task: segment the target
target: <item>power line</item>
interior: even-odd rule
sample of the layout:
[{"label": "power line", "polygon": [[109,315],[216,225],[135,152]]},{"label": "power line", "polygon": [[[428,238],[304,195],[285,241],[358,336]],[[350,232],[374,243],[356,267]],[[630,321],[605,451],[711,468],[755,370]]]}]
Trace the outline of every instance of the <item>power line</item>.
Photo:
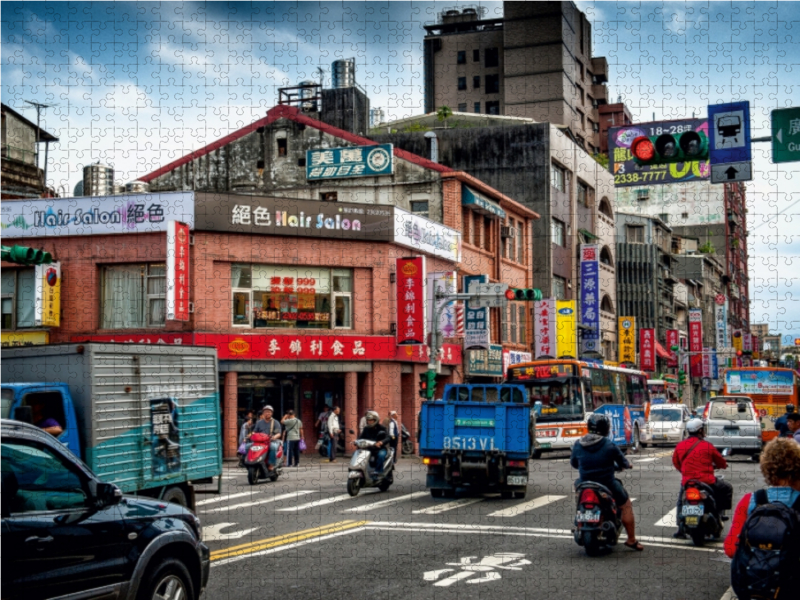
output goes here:
[{"label": "power line", "polygon": [[[778,217],[777,216],[785,212],[794,206],[800,204],[800,200],[798,200],[781,210],[777,212],[774,216]],[[748,231],[754,231],[760,227],[764,225],[769,223],[769,221],[765,221]],[[771,217],[772,215],[768,215]]]}]

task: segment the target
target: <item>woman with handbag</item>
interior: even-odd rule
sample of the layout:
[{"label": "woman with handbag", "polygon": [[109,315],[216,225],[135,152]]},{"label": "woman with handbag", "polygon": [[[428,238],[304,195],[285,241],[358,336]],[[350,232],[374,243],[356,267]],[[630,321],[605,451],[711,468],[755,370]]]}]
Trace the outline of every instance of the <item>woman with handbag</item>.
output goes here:
[{"label": "woman with handbag", "polygon": [[289,410],[283,418],[282,423],[286,433],[285,438],[288,445],[288,450],[287,467],[298,467],[299,463],[300,443],[303,424],[301,420],[296,417],[293,410]]}]

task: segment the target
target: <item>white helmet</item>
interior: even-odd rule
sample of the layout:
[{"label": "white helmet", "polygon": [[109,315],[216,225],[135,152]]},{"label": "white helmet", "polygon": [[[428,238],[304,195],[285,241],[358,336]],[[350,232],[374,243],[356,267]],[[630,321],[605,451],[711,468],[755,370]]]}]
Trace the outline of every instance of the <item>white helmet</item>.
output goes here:
[{"label": "white helmet", "polygon": [[368,411],[367,410],[365,417],[367,421],[372,420],[373,420],[377,423],[379,420],[379,414],[375,411],[370,411],[372,410]]},{"label": "white helmet", "polygon": [[686,425],[686,429],[690,434],[694,434],[702,431],[703,427],[703,421],[698,418],[693,418],[688,421]]}]

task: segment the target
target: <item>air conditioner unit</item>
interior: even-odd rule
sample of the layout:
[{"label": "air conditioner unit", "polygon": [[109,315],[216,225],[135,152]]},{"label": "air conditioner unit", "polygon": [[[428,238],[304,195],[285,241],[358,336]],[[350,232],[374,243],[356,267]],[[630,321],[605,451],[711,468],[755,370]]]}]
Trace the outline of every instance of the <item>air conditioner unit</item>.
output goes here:
[{"label": "air conditioner unit", "polygon": [[516,229],[512,227],[507,227],[501,226],[501,237],[504,238],[515,238],[516,236]]}]

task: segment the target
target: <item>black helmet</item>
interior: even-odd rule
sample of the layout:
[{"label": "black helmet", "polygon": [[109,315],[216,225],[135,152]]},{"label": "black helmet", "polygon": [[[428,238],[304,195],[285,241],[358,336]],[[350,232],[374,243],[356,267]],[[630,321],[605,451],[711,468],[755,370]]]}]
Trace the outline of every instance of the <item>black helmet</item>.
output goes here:
[{"label": "black helmet", "polygon": [[787,404],[786,407],[786,411],[787,413],[791,413],[795,412],[795,406],[792,404]]},{"label": "black helmet", "polygon": [[603,414],[592,414],[589,418],[587,424],[589,433],[592,433],[603,436],[608,436],[610,429],[610,423],[608,418]]}]

